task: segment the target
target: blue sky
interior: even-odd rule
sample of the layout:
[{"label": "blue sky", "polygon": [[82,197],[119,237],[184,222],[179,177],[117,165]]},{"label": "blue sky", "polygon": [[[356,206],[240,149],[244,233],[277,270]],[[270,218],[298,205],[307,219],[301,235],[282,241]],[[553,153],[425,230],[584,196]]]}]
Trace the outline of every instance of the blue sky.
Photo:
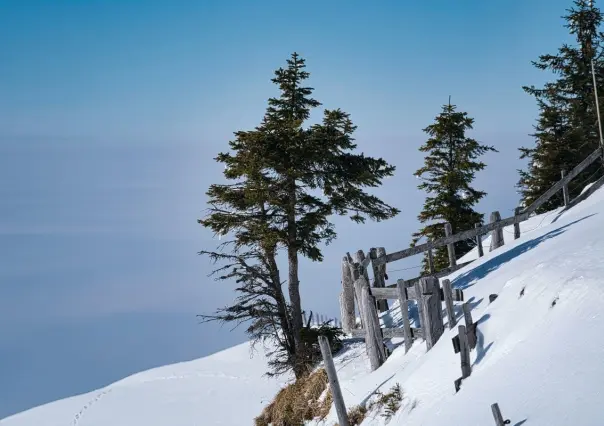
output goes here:
[{"label": "blue sky", "polygon": [[[528,135],[537,113],[534,101],[520,89],[522,85],[541,84],[547,76],[531,68],[530,61],[557,48],[567,38],[560,18],[570,0],[448,1],[412,2],[329,1],[290,2],[229,0],[213,1],[57,1],[0,0],[0,260],[0,404],[0,417],[41,403],[99,387],[141,369],[198,357],[242,341],[243,332],[196,323],[195,315],[227,304],[234,296],[229,286],[216,284],[206,277],[212,266],[195,251],[213,248],[217,242],[195,223],[205,209],[205,190],[221,178],[221,169],[211,159],[226,147],[233,131],[255,127],[263,115],[267,97],[276,94],[269,78],[294,50],[306,58],[316,96],[327,108],[344,108],[358,126],[358,147],[370,155],[387,157],[397,168],[397,174],[376,192],[403,211],[391,222],[358,226],[337,218],[340,238],[326,249],[322,264],[302,263],[301,282],[305,308],[336,316],[342,254],[381,245],[391,252],[408,246],[423,199],[412,174],[421,164],[422,129],[430,123],[448,98],[476,119],[473,136],[501,151],[487,156],[488,169],[477,177],[476,186],[490,194],[477,208],[487,214],[496,209],[508,216],[519,201],[514,188],[519,166],[517,147],[532,143]],[[392,268],[415,267],[420,258],[411,258]]]}]

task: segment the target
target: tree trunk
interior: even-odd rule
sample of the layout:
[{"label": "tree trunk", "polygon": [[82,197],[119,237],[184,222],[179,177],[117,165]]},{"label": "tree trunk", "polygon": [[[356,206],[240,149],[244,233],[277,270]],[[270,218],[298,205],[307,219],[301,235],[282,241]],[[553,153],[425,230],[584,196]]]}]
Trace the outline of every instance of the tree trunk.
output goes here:
[{"label": "tree trunk", "polygon": [[304,349],[301,340],[302,319],[301,300],[299,288],[298,268],[299,269],[297,240],[296,205],[296,183],[294,178],[290,178],[288,189],[288,197],[289,199],[287,211],[288,235],[288,243],[287,247],[289,272],[288,281],[288,286],[291,309],[291,323],[295,346],[295,364],[294,372],[297,378],[305,374],[303,363],[304,355],[301,353]]},{"label": "tree trunk", "polygon": [[277,265],[274,251],[271,250],[266,252],[267,261],[270,271],[276,296],[276,300],[281,328],[287,343],[287,351],[290,356],[295,357],[295,348],[296,346],[292,329],[291,319],[289,316],[287,302],[280,284],[280,273]]}]

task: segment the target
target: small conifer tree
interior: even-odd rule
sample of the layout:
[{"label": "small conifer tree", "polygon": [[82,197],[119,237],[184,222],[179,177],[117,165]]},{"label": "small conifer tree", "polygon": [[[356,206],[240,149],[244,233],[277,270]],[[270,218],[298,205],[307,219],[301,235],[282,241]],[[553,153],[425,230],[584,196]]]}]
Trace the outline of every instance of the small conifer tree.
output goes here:
[{"label": "small conifer tree", "polygon": [[[465,113],[457,111],[456,106],[449,104],[443,106],[442,111],[436,118],[434,123],[424,129],[430,138],[419,149],[426,154],[423,167],[416,171],[415,176],[422,180],[418,188],[427,192],[427,198],[418,219],[424,226],[413,236],[412,247],[423,237],[432,240],[445,237],[444,223],[450,223],[455,234],[474,228],[475,224],[483,222],[483,215],[474,211],[473,206],[487,193],[475,189],[471,186],[476,173],[487,166],[478,159],[488,151],[497,151],[491,146],[483,145],[466,135],[467,131],[472,129],[474,120]],[[434,266],[437,271],[448,266],[448,256],[446,247],[440,247],[434,254]],[[464,256],[474,245],[473,241],[465,240],[455,244],[457,257]],[[423,263],[425,273],[429,270],[426,257]]]}]

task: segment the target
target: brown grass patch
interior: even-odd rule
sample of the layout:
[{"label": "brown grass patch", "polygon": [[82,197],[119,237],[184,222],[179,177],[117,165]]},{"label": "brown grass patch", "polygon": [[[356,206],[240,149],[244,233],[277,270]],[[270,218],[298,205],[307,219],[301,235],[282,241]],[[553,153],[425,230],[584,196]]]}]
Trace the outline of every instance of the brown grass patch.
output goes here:
[{"label": "brown grass patch", "polygon": [[303,425],[305,421],[312,420],[316,418],[323,419],[326,417],[330,410],[333,400],[331,392],[328,388],[328,378],[325,369],[319,369],[311,374],[290,384],[281,390],[279,392],[274,399],[255,420],[255,426],[298,426]]}]

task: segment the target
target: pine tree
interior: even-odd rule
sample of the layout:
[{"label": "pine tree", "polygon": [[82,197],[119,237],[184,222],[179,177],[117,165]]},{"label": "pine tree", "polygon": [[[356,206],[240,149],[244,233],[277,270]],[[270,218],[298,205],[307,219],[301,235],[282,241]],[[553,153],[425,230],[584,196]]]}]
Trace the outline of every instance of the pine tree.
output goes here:
[{"label": "pine tree", "polygon": [[[423,130],[430,136],[420,150],[427,153],[424,166],[415,172],[415,176],[423,180],[418,188],[428,193],[423,209],[418,217],[419,221],[426,225],[413,236],[412,247],[423,237],[432,240],[445,237],[444,223],[450,223],[455,234],[474,228],[475,224],[483,222],[483,215],[474,211],[473,206],[487,193],[474,189],[471,185],[476,173],[487,166],[477,158],[490,151],[496,151],[494,147],[483,145],[466,135],[466,131],[472,129],[474,120],[465,113],[457,111],[456,106],[449,104],[443,106],[442,111],[436,118],[434,123]],[[448,256],[446,247],[441,247],[434,252],[434,268],[438,270],[448,267]],[[473,241],[464,240],[454,244],[457,257],[464,256],[474,245]],[[427,257],[423,261],[424,272],[428,271]]]},{"label": "pine tree", "polygon": [[[258,217],[250,212],[247,204],[233,206],[241,216],[241,221],[233,221],[233,213],[212,212],[202,224],[224,234],[232,232],[242,226],[247,232],[236,236],[235,240],[243,239],[254,247],[262,247],[265,256],[269,247],[271,252],[285,251],[288,262],[288,313],[294,356],[290,361],[297,377],[306,372],[303,360],[308,358],[302,339],[302,305],[300,296],[299,259],[300,254],[314,261],[323,260],[320,245],[329,243],[337,236],[330,215],[349,215],[354,222],[363,223],[367,218],[380,221],[395,216],[399,211],[378,198],[365,192],[364,188],[380,186],[384,178],[393,175],[395,168],[382,159],[354,153],[356,145],[352,136],[356,128],[347,113],[340,110],[325,110],[320,124],[304,127],[310,116],[311,110],[320,106],[319,102],[311,97],[313,89],[303,84],[309,76],[303,59],[294,53],[287,62],[287,67],[278,69],[272,81],[279,87],[280,97],[269,99],[267,111],[261,124],[252,132],[239,134],[252,136],[239,138],[230,144],[232,153],[220,154],[216,160],[226,165],[225,176],[229,179],[238,179],[252,186],[242,187],[237,197],[256,199],[260,197],[266,211],[262,227],[250,225],[249,220]],[[208,194],[212,203],[217,204],[230,198],[230,185],[214,185]],[[262,191],[258,190],[249,180],[262,181]]]},{"label": "pine tree", "polygon": [[[587,0],[575,0],[573,6],[564,17],[569,33],[575,37],[575,45],[564,44],[555,55],[543,55],[533,64],[536,68],[554,73],[556,80],[549,82],[542,88],[531,86],[522,88],[528,93],[536,98],[540,113],[533,136],[536,142],[533,148],[520,148],[521,158],[530,161],[526,170],[520,170],[520,179],[518,185],[524,206],[528,206],[561,178],[561,170],[570,171],[599,146],[599,140],[591,64],[593,58],[595,71],[598,82],[604,75],[604,65],[601,61],[603,36],[599,30],[602,20],[602,12]],[[568,185],[571,197],[578,195],[589,178],[595,179],[603,174],[597,161]],[[554,196],[537,211],[541,212],[549,210],[560,205],[561,200]],[[602,107],[602,97],[599,101]]]},{"label": "pine tree", "polygon": [[276,374],[285,371],[295,357],[295,347],[290,308],[283,291],[277,260],[278,229],[271,225],[271,219],[276,213],[267,202],[274,181],[261,170],[257,161],[246,147],[262,141],[265,135],[257,131],[235,133],[236,139],[228,144],[237,155],[219,154],[216,160],[225,164],[224,176],[233,183],[211,185],[207,193],[210,200],[209,214],[198,222],[221,238],[230,235],[230,239],[221,243],[216,251],[200,251],[199,254],[208,255],[213,262],[222,264],[211,274],[219,281],[235,281],[238,286],[235,290],[239,295],[232,305],[218,309],[215,315],[199,315],[204,322],[215,321],[250,324],[246,331],[254,344],[268,340],[277,342],[271,366]]}]

